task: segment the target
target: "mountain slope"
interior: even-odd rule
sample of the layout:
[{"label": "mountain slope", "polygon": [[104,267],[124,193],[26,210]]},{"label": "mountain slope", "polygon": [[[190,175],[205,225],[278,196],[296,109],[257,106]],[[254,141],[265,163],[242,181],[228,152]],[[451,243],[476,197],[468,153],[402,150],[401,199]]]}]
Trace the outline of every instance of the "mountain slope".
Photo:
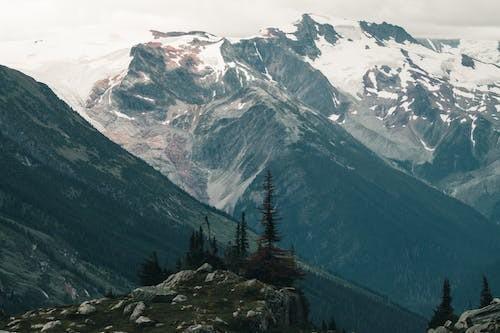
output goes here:
[{"label": "mountain slope", "polygon": [[[386,294],[419,311],[429,311],[436,301],[436,291],[445,275],[455,279],[459,287],[470,270],[493,263],[496,259],[484,254],[496,252],[498,229],[469,207],[395,169],[361,144],[340,126],[352,104],[352,99],[342,90],[353,89],[362,84],[349,82],[337,89],[334,82],[316,68],[326,51],[317,47],[318,39],[328,43],[348,43],[331,25],[319,24],[306,14],[292,34],[269,28],[267,35],[250,39],[229,40],[201,32],[183,33],[154,33],[153,41],[135,46],[131,51],[132,59],[128,67],[111,77],[104,78],[95,85],[82,112],[88,116],[105,135],[148,162],[199,199],[233,214],[246,210],[252,222],[259,221],[251,209],[258,204],[263,169],[269,168],[276,172],[279,202],[285,222],[282,227],[285,245],[293,244],[308,262],[340,273],[350,279]],[[389,25],[373,26],[363,23],[364,33],[354,30],[349,38],[382,31],[381,37],[370,36],[370,47],[381,47],[393,32],[399,44],[414,42],[402,29]],[[391,50],[387,53],[406,59],[401,50]],[[459,302],[465,302],[469,295],[457,296]]]},{"label": "mountain slope", "polygon": [[[204,215],[208,215],[213,225],[213,233],[222,238],[229,237],[232,221],[214,210],[199,203],[144,163],[107,140],[62,102],[44,85],[38,83],[20,73],[0,67],[0,136],[2,140],[0,168],[2,175],[0,183],[0,210],[2,219],[10,223],[2,223],[2,233],[10,246],[2,249],[2,257],[12,260],[10,255],[21,256],[27,263],[15,270],[20,275],[2,269],[2,282],[6,291],[14,290],[19,299],[35,297],[29,290],[33,281],[44,290],[34,293],[46,295],[48,302],[59,301],[66,293],[71,297],[96,295],[117,280],[117,288],[128,287],[138,263],[151,249],[157,249],[165,259],[174,260],[182,253],[190,228],[201,224]],[[100,281],[89,290],[88,284],[76,279],[78,273],[70,269],[66,278],[64,265],[75,263],[108,268],[104,271],[82,268],[80,274],[91,274]],[[26,240],[9,243],[13,232]],[[46,258],[37,263],[36,257]]]},{"label": "mountain slope", "polygon": [[[158,251],[161,259],[171,262],[184,252],[191,227],[198,227],[206,214],[211,223],[211,232],[223,244],[233,237],[234,223],[221,213],[198,202],[170,182],[164,176],[104,137],[52,93],[48,87],[16,71],[0,66],[0,171],[2,175],[0,185],[0,307],[13,312],[45,305],[67,303],[98,296],[111,289],[116,293],[126,292],[135,285],[135,273],[139,260],[154,250]],[[422,318],[395,305],[367,290],[315,269],[304,281],[308,298],[315,304],[321,304],[321,308],[314,306],[314,320],[328,319],[333,312],[346,327],[371,327],[373,332],[385,332],[394,325],[394,317],[402,318],[402,332],[419,332],[425,323]],[[376,314],[356,319],[351,312],[343,312],[342,307],[347,302],[356,314],[372,308],[377,310]],[[328,291],[329,298],[321,296],[321,290]]]},{"label": "mountain slope", "polygon": [[[304,103],[327,112],[352,135],[382,157],[394,160],[411,174],[427,181],[480,210],[483,214],[497,221],[500,192],[497,161],[500,155],[499,143],[500,53],[497,41],[418,41],[401,28],[387,23],[378,24],[325,18],[313,15],[304,15],[302,20],[283,30],[268,28],[268,35],[255,38],[249,42],[258,45],[263,65],[274,79],[289,88],[289,82],[295,85],[303,80],[293,80],[298,74],[276,52],[283,54],[292,52],[301,61],[309,64],[322,73],[312,85],[317,88],[295,95]],[[338,99],[344,107],[336,110],[330,102],[319,102],[318,91],[342,92]],[[252,52],[242,52],[243,57],[250,58]],[[307,52],[295,45],[308,45]],[[477,181],[477,176],[487,178],[487,182]]]}]

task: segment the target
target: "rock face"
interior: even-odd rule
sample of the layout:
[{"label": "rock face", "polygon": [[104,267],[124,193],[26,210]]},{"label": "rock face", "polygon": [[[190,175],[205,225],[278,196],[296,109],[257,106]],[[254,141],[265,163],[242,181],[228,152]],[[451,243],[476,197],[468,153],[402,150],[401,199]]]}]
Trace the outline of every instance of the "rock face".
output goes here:
[{"label": "rock face", "polygon": [[[90,301],[78,307],[71,306],[45,310],[32,311],[11,320],[5,324],[8,331],[14,329],[25,332],[66,331],[70,329],[81,331],[108,331],[107,327],[111,327],[114,332],[158,332],[158,327],[163,332],[267,332],[271,330],[285,332],[310,332],[305,312],[303,298],[292,289],[278,289],[255,280],[250,282],[230,272],[217,270],[212,281],[205,282],[207,273],[204,268],[196,271],[182,271],[171,276],[164,282],[176,280],[175,287],[169,287],[167,282],[153,287],[139,288],[148,290],[148,295],[156,293],[157,298],[153,297],[144,302],[144,293],[136,291],[122,298],[103,299]],[[167,294],[182,298],[182,302],[170,302],[161,298]],[[83,307],[87,308],[91,305],[95,311],[81,311]],[[177,277],[183,276],[182,280]]]},{"label": "rock face", "polygon": [[460,316],[458,321],[453,325],[450,323],[445,324],[443,327],[439,327],[435,329],[430,329],[427,333],[495,333],[500,332],[500,299],[495,299],[490,305],[480,309],[470,310],[466,311]]}]

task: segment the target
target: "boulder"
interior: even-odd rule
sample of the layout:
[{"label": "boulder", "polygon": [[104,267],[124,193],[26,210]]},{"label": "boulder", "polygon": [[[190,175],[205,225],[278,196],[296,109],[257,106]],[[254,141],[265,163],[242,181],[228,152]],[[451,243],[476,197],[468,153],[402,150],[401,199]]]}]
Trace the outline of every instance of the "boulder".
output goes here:
[{"label": "boulder", "polygon": [[179,303],[187,301],[188,298],[184,295],[179,294],[179,295],[176,296],[172,301],[172,302]]},{"label": "boulder", "polygon": [[135,306],[139,303],[137,302],[133,302],[128,304],[124,307],[123,314],[126,315],[130,313],[135,309]]},{"label": "boulder", "polygon": [[246,315],[247,318],[251,318],[255,317],[259,315],[259,313],[253,310],[249,310]]},{"label": "boulder", "polygon": [[199,267],[196,271],[196,273],[208,273],[213,272],[213,268],[210,264],[206,263],[205,263]]},{"label": "boulder", "polygon": [[156,286],[152,286],[142,287],[136,289],[132,291],[131,295],[135,300],[140,301],[158,303],[168,303],[172,301],[172,299],[178,294],[173,290],[160,285]]},{"label": "boulder", "polygon": [[83,302],[79,307],[77,313],[83,315],[88,315],[95,312],[97,308],[88,302]]},{"label": "boulder", "polygon": [[52,321],[48,322],[42,327],[41,332],[45,332],[50,331],[56,328],[62,324],[61,321],[57,320],[56,321]]},{"label": "boulder", "polygon": [[205,282],[210,282],[214,281],[215,277],[215,272],[211,272],[213,273],[208,273],[205,279]]},{"label": "boulder", "polygon": [[197,325],[193,325],[184,330],[183,333],[216,333],[216,332],[213,327],[214,326],[198,324]]},{"label": "boulder", "polygon": [[176,286],[182,283],[190,280],[195,276],[196,272],[192,270],[184,270],[171,275],[165,281],[158,285],[156,286],[160,288],[171,289],[175,289]]},{"label": "boulder", "polygon": [[140,317],[141,317],[144,312],[146,308],[145,303],[143,302],[138,302],[135,307],[132,313],[129,318],[130,321],[135,321]]},{"label": "boulder", "polygon": [[146,327],[153,326],[157,323],[156,322],[145,316],[139,316],[135,321],[136,324],[141,327]]}]

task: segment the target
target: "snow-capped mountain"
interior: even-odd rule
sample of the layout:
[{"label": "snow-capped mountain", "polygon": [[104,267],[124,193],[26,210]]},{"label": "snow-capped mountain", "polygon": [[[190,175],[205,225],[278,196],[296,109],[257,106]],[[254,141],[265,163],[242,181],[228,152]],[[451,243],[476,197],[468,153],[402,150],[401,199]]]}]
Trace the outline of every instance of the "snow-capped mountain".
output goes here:
[{"label": "snow-capped mountain", "polygon": [[465,42],[417,40],[401,28],[393,25],[328,19],[305,14],[299,21],[288,27],[264,29],[260,35],[247,38],[224,38],[201,32],[152,32],[152,40],[98,59],[30,68],[28,73],[47,83],[104,134],[134,154],[143,158],[197,198],[235,215],[244,210],[256,225],[257,220],[254,208],[259,201],[261,174],[267,168],[275,170],[284,220],[284,243],[291,243],[310,261],[341,273],[347,277],[397,298],[414,309],[427,310],[434,301],[432,297],[444,273],[464,283],[471,266],[491,264],[493,259],[485,254],[497,251],[496,228],[473,210],[408,175],[413,175],[442,188],[496,219],[499,207],[499,85],[498,49],[485,42],[476,48]]},{"label": "snow-capped mountain", "polygon": [[[164,33],[153,31],[151,42],[142,44],[165,51],[167,69],[186,68],[203,80],[203,99],[203,103],[222,97],[232,83],[222,83],[223,78],[232,76],[240,83],[233,89],[254,84],[255,78],[280,85],[304,104],[325,114],[382,157],[392,160],[412,174],[427,181],[480,210],[484,214],[496,220],[500,219],[499,203],[498,136],[500,105],[500,45],[498,41],[439,40],[416,39],[401,28],[384,22],[380,24],[328,18],[309,14],[287,27],[262,29],[261,35],[240,39],[218,37],[203,32],[181,33]],[[86,112],[96,106],[95,96],[112,92],[128,71],[134,54],[125,48],[99,57],[68,60],[50,61],[54,46],[43,40],[28,48],[29,57],[23,58],[24,70],[54,88],[57,93],[78,110],[99,130],[114,134],[99,124],[95,117],[87,117]],[[165,164],[155,152],[144,152],[154,164],[175,179],[183,177],[178,157]],[[178,184],[218,207],[225,209],[227,198],[211,198],[185,177]],[[297,61],[312,73],[303,80],[297,80],[294,72]],[[139,104],[151,109],[153,100],[149,97],[135,94]],[[181,115],[171,110],[161,121],[166,122]],[[125,137],[116,141],[126,145],[141,144]],[[113,110],[114,115],[127,120],[126,114]],[[175,108],[185,111],[180,103]],[[22,50],[27,45],[17,45]]]}]

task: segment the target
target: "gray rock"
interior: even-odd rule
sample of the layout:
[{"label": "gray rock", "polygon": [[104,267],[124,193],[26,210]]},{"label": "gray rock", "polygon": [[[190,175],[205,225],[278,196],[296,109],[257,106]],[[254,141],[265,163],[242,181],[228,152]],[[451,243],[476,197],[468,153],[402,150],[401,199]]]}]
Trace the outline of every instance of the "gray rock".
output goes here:
[{"label": "gray rock", "polygon": [[158,286],[151,286],[138,288],[131,292],[131,296],[135,299],[139,301],[151,302],[156,303],[167,303],[171,301],[175,297],[177,293],[173,290],[160,285]]},{"label": "gray rock", "polygon": [[184,330],[183,333],[214,333],[216,332],[213,327],[214,326],[198,324],[197,325],[193,325]]},{"label": "gray rock", "polygon": [[259,315],[259,313],[253,310],[249,310],[246,315],[247,318],[251,318],[255,317]]},{"label": "gray rock", "polygon": [[138,302],[133,302],[129,304],[128,304],[124,307],[123,314],[126,315],[132,312],[135,307],[136,306]]},{"label": "gray rock", "polygon": [[52,330],[56,328],[62,324],[61,321],[57,320],[55,321],[51,321],[45,324],[44,325],[41,330],[41,332],[44,332]]},{"label": "gray rock", "polygon": [[172,302],[179,303],[187,301],[187,296],[179,294],[179,295],[176,296],[172,301]]},{"label": "gray rock", "polygon": [[215,278],[215,274],[217,273],[213,272],[212,273],[208,273],[205,279],[205,282],[212,282]]},{"label": "gray rock", "polygon": [[145,316],[139,316],[135,321],[136,324],[142,327],[150,326],[154,326],[156,324],[155,321],[154,321],[149,318]]},{"label": "gray rock", "polygon": [[132,313],[129,318],[130,321],[135,321],[140,317],[142,316],[146,308],[145,303],[143,302],[138,302],[135,307]]},{"label": "gray rock", "polygon": [[87,315],[95,312],[97,308],[88,302],[83,302],[79,307],[77,313],[83,315]]},{"label": "gray rock", "polygon": [[186,271],[181,271],[171,275],[163,282],[161,284],[157,285],[158,288],[169,289],[175,289],[176,286],[182,283],[190,280],[195,276],[196,272],[192,270],[184,270]]},{"label": "gray rock", "polygon": [[209,264],[207,263],[205,263],[199,267],[196,271],[197,273],[201,273],[201,272],[205,273],[209,273],[213,271],[213,267]]}]

